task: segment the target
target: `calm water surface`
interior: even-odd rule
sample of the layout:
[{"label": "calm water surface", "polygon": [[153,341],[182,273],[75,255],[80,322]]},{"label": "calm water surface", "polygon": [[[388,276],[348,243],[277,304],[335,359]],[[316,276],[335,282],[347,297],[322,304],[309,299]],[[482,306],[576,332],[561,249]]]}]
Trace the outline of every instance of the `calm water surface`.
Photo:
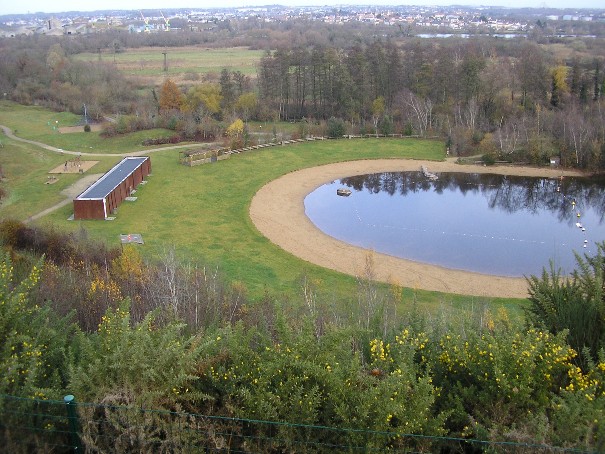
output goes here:
[{"label": "calm water surface", "polygon": [[[603,181],[576,178],[550,179],[459,173],[441,173],[437,181],[428,181],[419,171],[356,176],[328,183],[316,189],[305,198],[305,211],[310,220],[326,234],[351,244],[398,257],[445,267],[505,276],[521,276],[541,273],[551,260],[566,273],[572,271],[576,264],[574,252],[592,254],[596,252],[595,243],[605,241],[605,185]],[[338,188],[349,188],[352,192],[349,197],[337,196]]]}]

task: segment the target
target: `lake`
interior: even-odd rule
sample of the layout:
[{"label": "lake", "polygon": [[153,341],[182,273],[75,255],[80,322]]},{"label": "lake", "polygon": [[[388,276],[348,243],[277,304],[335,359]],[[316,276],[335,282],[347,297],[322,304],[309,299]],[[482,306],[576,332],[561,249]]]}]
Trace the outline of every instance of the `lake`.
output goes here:
[{"label": "lake", "polygon": [[[591,255],[596,252],[595,242],[605,241],[605,185],[602,179],[575,178],[553,179],[505,176],[492,174],[440,173],[436,181],[430,181],[419,172],[397,172],[355,176],[327,183],[307,195],[304,202],[306,215],[324,233],[350,244],[409,260],[480,273],[514,277],[537,275],[552,262],[565,273],[572,272],[576,264],[574,252]],[[352,192],[349,197],[336,195],[339,188],[347,188]]]}]

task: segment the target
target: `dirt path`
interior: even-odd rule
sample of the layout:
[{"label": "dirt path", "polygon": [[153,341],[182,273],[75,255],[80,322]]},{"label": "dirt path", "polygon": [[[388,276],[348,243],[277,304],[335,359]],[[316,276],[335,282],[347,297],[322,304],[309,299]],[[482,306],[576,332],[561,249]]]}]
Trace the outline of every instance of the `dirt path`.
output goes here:
[{"label": "dirt path", "polygon": [[494,276],[450,269],[397,258],[356,247],[335,239],[321,232],[305,215],[303,201],[305,196],[321,184],[347,176],[394,171],[418,171],[423,164],[432,172],[457,172],[492,173],[527,176],[558,177],[562,175],[582,175],[578,172],[556,170],[547,168],[462,166],[455,163],[453,159],[443,162],[389,159],[355,161],[321,166],[287,174],[265,185],[253,198],[250,209],[251,219],[262,234],[286,251],[307,261],[324,267],[355,276],[362,273],[369,253],[373,256],[375,274],[379,281],[396,283],[405,287],[487,297],[514,297],[523,298],[527,296],[527,285],[525,279]]},{"label": "dirt path", "polygon": [[11,129],[4,125],[0,125],[0,129],[2,129],[5,135],[13,140],[26,143],[37,146],[50,151],[62,154],[87,156],[94,157],[120,156],[124,157],[131,156],[137,156],[146,155],[153,152],[185,148],[195,146],[194,144],[180,145],[175,145],[157,148],[140,150],[127,153],[95,153],[76,151],[65,150],[37,141],[21,138],[15,135],[14,134]]},{"label": "dirt path", "polygon": [[66,198],[66,199],[30,217],[23,222],[27,223],[40,218],[60,208],[72,203],[73,199],[75,198],[100,178],[104,174],[90,174],[84,176],[73,184],[61,191],[61,192]]},{"label": "dirt path", "polygon": [[[22,138],[15,135],[10,128],[4,125],[0,125],[0,128],[6,136],[13,140],[30,144],[52,152],[68,155],[95,157],[108,157],[114,156],[122,157],[146,155],[153,152],[191,147],[195,145],[190,144],[186,145],[176,145],[136,151],[127,153],[94,153],[66,150],[59,148],[37,141]],[[86,175],[71,186],[62,192],[67,198],[61,202],[38,213],[29,217],[25,222],[29,222],[42,217],[51,212],[69,204],[76,197],[98,179],[102,174],[97,175]]]},{"label": "dirt path", "polygon": [[[361,275],[369,254],[373,257],[375,275],[379,281],[396,283],[405,287],[488,297],[527,297],[527,287],[525,279],[494,276],[448,269],[397,258],[352,246],[328,236],[315,227],[305,215],[303,201],[307,194],[323,183],[344,177],[369,173],[419,170],[421,165],[426,165],[431,172],[455,172],[494,173],[510,175],[556,177],[563,175],[582,175],[578,172],[555,170],[551,168],[459,166],[451,159],[444,162],[386,159],[347,162],[321,166],[287,174],[265,185],[253,198],[250,209],[251,219],[262,234],[286,251],[312,263],[351,275]],[[69,155],[96,156],[138,156],[157,151],[189,147],[192,145],[179,145],[119,154],[89,153],[65,150],[39,142],[16,137],[7,126],[0,125],[5,134],[12,139],[38,146],[50,151]],[[102,175],[85,176],[61,193],[67,196],[65,200],[29,218],[26,222],[37,219],[68,204]]]}]

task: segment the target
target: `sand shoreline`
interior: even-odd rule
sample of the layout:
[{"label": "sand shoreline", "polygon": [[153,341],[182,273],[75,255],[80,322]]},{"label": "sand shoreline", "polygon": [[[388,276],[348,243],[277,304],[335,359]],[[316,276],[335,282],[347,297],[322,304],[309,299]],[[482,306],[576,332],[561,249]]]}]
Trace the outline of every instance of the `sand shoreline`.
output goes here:
[{"label": "sand shoreline", "polygon": [[326,235],[313,225],[304,212],[304,197],[323,183],[345,177],[370,173],[397,171],[418,171],[423,164],[432,172],[452,172],[485,173],[541,177],[582,176],[580,172],[549,168],[501,166],[458,165],[451,159],[443,162],[400,159],[375,159],[344,162],[309,168],[287,174],[267,184],[254,196],[250,208],[250,217],[261,234],[286,251],[310,263],[355,276],[362,275],[367,258],[371,254],[373,261],[373,271],[378,281],[395,283],[405,287],[485,297],[510,297],[527,298],[527,284],[525,279],[495,276],[450,269],[398,258],[353,246]]}]

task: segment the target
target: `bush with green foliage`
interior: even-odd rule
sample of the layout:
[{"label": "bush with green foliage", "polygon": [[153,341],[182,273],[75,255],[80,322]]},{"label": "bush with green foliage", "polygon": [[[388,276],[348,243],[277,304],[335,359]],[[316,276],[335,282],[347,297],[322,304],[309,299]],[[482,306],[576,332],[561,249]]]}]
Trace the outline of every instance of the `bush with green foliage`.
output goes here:
[{"label": "bush with green foliage", "polygon": [[484,165],[488,165],[490,166],[495,164],[496,160],[496,156],[493,154],[486,154],[481,157],[481,161],[482,161]]},{"label": "bush with green foliage", "polygon": [[605,283],[604,279],[605,263],[605,242],[596,243],[597,251],[595,255],[582,257],[576,253],[577,268],[569,278],[562,277],[560,270],[555,269],[551,263],[550,273],[544,269],[541,277],[531,276],[528,280],[530,305],[527,309],[526,316],[528,323],[555,333],[565,332],[568,343],[579,353],[578,363],[584,368],[597,359],[599,353],[605,346]]},{"label": "bush with green foliage", "polygon": [[58,398],[67,383],[67,373],[69,362],[67,356],[67,348],[73,329],[67,319],[58,318],[48,307],[42,307],[30,304],[29,293],[38,283],[41,272],[41,261],[34,266],[27,277],[19,282],[15,282],[12,264],[8,255],[3,253],[0,259],[0,368],[3,372],[0,381],[0,394],[8,394],[33,398]]},{"label": "bush with green foliage", "polygon": [[[530,317],[543,317],[552,323],[554,334],[541,327],[517,327],[501,314],[497,323],[488,313],[481,324],[446,325],[417,318],[397,330],[365,324],[348,328],[324,323],[318,331],[317,319],[287,315],[274,300],[241,309],[240,318],[225,316],[212,319],[214,326],[205,325],[187,334],[179,312],[165,306],[134,316],[129,301],[118,301],[119,291],[94,328],[85,333],[54,313],[55,303],[35,304],[31,296],[40,284],[41,266],[37,263],[19,283],[14,277],[11,261],[6,254],[0,266],[0,365],[4,372],[0,389],[1,393],[46,399],[74,393],[79,401],[104,405],[84,407],[80,416],[97,424],[83,424],[83,441],[89,449],[103,451],[134,449],[177,449],[184,425],[177,430],[153,412],[142,415],[136,409],[147,408],[221,416],[289,422],[281,427],[259,425],[240,427],[252,440],[273,439],[277,450],[290,451],[305,433],[298,425],[326,426],[391,433],[389,448],[403,448],[409,440],[396,435],[405,433],[521,443],[528,442],[586,450],[603,450],[605,439],[605,352],[599,346],[600,332],[583,317],[572,318],[569,309],[580,308],[581,302],[595,304],[588,314],[597,318],[598,301],[602,301],[603,244],[596,256],[579,259],[579,269],[568,282],[555,275],[534,279]],[[105,298],[111,296],[107,289],[124,283],[116,277],[138,268],[138,258],[130,253],[111,262],[112,281],[103,282],[101,272],[90,285]],[[383,442],[365,439],[363,433],[353,432],[351,441],[384,450]],[[567,341],[595,340],[579,354]],[[336,442],[328,430],[317,441],[328,444]],[[417,445],[415,450],[430,449],[430,445]],[[577,337],[583,326],[588,337]],[[571,317],[575,324],[562,327]],[[68,265],[50,264],[50,269]],[[569,300],[577,306],[564,307]]]},{"label": "bush with green foliage", "polygon": [[339,118],[332,117],[327,120],[327,136],[331,138],[342,138],[346,131],[346,126],[343,120]]}]

